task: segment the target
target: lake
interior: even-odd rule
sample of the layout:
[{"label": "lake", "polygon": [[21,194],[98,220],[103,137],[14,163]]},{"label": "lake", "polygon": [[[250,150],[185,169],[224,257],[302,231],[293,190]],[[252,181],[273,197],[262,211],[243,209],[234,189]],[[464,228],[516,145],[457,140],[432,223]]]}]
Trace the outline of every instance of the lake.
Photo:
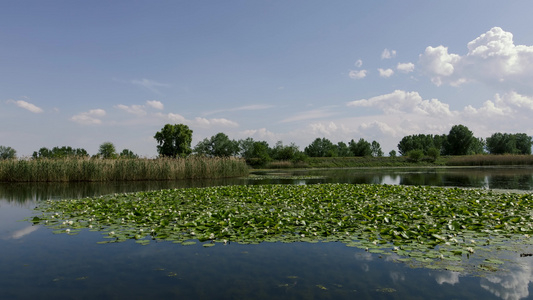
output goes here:
[{"label": "lake", "polygon": [[528,287],[533,278],[533,257],[511,252],[502,252],[500,258],[506,262],[503,270],[482,275],[412,267],[393,261],[394,257],[372,253],[337,242],[321,243],[262,243],[257,245],[221,244],[207,248],[200,243],[188,246],[163,241],[141,246],[132,240],[121,243],[98,244],[102,239],[101,233],[84,230],[77,235],[55,234],[48,228],[21,221],[36,213],[32,210],[41,200],[52,199],[77,198],[107,194],[170,188],[201,187],[240,184],[285,184],[352,183],[451,186],[533,192],[533,168],[430,168],[418,169],[398,168],[394,169],[346,169],[278,171],[258,172],[247,178],[200,181],[113,183],[43,184],[0,184],[0,269],[0,299],[202,299],[533,299]]}]

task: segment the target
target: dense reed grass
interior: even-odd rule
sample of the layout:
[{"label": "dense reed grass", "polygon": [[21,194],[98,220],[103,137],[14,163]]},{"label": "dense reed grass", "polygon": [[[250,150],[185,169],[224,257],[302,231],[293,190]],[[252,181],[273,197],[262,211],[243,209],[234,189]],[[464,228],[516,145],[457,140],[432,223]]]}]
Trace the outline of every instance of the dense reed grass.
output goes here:
[{"label": "dense reed grass", "polygon": [[60,159],[12,160],[0,160],[0,182],[69,182],[92,181],[131,181],[154,180],[201,179],[236,177],[248,175],[248,167],[243,159],[231,158],[212,158],[191,156],[193,157],[173,159],[168,158],[148,159],[82,159],[72,158]]},{"label": "dense reed grass", "polygon": [[449,157],[446,162],[446,165],[451,166],[497,166],[501,165],[524,166],[533,166],[533,155],[515,155],[507,154],[505,155],[477,155],[459,156]]}]

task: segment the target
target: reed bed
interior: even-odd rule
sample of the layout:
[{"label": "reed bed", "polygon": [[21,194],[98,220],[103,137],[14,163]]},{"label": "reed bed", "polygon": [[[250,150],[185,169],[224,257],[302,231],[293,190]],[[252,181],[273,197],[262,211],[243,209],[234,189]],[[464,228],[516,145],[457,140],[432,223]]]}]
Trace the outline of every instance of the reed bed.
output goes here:
[{"label": "reed bed", "polygon": [[533,155],[515,155],[507,154],[505,155],[475,155],[463,156],[451,157],[447,160],[446,165],[451,166],[495,166],[499,165],[524,166],[533,166]]},{"label": "reed bed", "polygon": [[129,159],[81,159],[77,158],[53,159],[7,160],[0,160],[0,182],[57,182],[106,181],[133,181],[156,180],[203,179],[235,177],[248,175],[248,167],[244,160],[235,158],[213,158],[192,156],[187,158]]}]

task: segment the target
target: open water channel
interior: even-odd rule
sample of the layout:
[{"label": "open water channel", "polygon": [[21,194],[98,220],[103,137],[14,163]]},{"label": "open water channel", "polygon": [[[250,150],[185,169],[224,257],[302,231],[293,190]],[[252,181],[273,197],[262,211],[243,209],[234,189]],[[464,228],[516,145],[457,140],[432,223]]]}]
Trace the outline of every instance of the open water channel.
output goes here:
[{"label": "open water channel", "polygon": [[60,184],[0,184],[0,292],[0,299],[533,299],[529,284],[533,281],[533,257],[520,257],[519,253],[509,253],[505,260],[511,263],[502,271],[481,276],[457,272],[410,267],[404,264],[392,261],[391,257],[371,253],[339,243],[262,243],[257,245],[221,244],[207,248],[200,243],[188,246],[163,241],[140,246],[133,241],[118,243],[98,244],[102,239],[101,233],[84,230],[76,235],[54,234],[51,229],[22,220],[36,214],[33,208],[41,201],[49,199],[77,198],[107,194],[159,189],[238,184],[310,184],[331,182],[354,183],[453,186],[533,192],[533,168],[445,168],[440,169],[351,169],[263,172],[247,178],[206,181]]}]

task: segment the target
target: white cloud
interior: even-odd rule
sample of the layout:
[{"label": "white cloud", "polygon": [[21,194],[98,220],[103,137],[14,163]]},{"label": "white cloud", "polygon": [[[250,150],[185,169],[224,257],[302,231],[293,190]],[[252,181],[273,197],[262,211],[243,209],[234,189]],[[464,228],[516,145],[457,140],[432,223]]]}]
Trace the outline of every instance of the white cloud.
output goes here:
[{"label": "white cloud", "polygon": [[395,57],[396,55],[396,50],[394,50],[384,49],[381,55],[381,58],[384,59],[390,59]]},{"label": "white cloud", "polygon": [[421,68],[431,79],[434,84],[439,85],[446,83],[455,86],[471,81],[482,82],[494,86],[500,86],[533,94],[531,83],[533,79],[533,46],[515,45],[513,41],[513,35],[499,27],[495,27],[466,44],[469,52],[463,56],[448,53],[448,48],[443,46],[433,47],[427,47],[424,53],[419,56],[419,63]]},{"label": "white cloud", "polygon": [[455,70],[455,66],[461,59],[460,55],[452,54],[448,54],[448,48],[443,46],[434,47],[428,46],[423,54],[419,58],[419,63],[422,67],[425,72],[431,77],[431,81],[439,87],[442,83],[442,78],[449,76],[453,74]]},{"label": "white cloud", "polygon": [[358,68],[359,68],[363,65],[363,61],[360,59],[358,59],[355,63],[354,65]]},{"label": "white cloud", "polygon": [[451,115],[448,104],[443,103],[436,99],[427,100],[423,100],[418,92],[408,92],[401,90],[397,90],[392,93],[378,96],[367,99],[358,100],[347,103],[347,106],[358,107],[373,107],[382,110],[385,114],[406,113],[415,113],[423,115]]},{"label": "white cloud", "polygon": [[106,114],[105,110],[101,109],[94,109],[87,112],[83,112],[77,115],[71,116],[70,120],[80,124],[87,125],[97,125],[102,123],[102,122],[100,118],[106,115]]},{"label": "white cloud", "polygon": [[349,72],[349,77],[353,79],[361,79],[365,77],[366,77],[367,70],[361,70],[355,71],[357,70],[353,70]]},{"label": "white cloud", "polygon": [[115,106],[117,108],[126,111],[126,112],[140,116],[142,116],[146,115],[146,111],[144,110],[144,106],[140,105],[134,105],[128,106],[120,104]]},{"label": "white cloud", "polygon": [[41,227],[38,225],[31,225],[16,231],[11,235],[12,240],[13,239],[19,239],[39,229]]},{"label": "white cloud", "polygon": [[21,100],[7,100],[7,103],[12,103],[18,106],[19,107],[27,110],[34,113],[42,113],[43,111],[43,110],[35,105],[25,101]]},{"label": "white cloud", "polygon": [[413,63],[409,62],[410,63],[398,63],[396,69],[397,67],[397,70],[403,73],[409,73],[414,71],[415,66]]},{"label": "white cloud", "polygon": [[161,110],[165,107],[164,106],[162,102],[155,100],[149,100],[145,103],[147,103],[147,105],[153,108]]},{"label": "white cloud", "polygon": [[381,77],[386,78],[391,77],[394,73],[394,71],[393,70],[389,68],[390,69],[385,69],[379,68],[378,70]]},{"label": "white cloud", "polygon": [[233,121],[227,119],[221,118],[217,118],[209,119],[205,118],[197,117],[193,120],[188,120],[183,116],[179,114],[169,113],[165,114],[161,113],[156,113],[153,115],[164,120],[176,123],[183,123],[187,124],[191,126],[197,126],[205,128],[216,127],[237,127],[240,125]]},{"label": "white cloud", "polygon": [[146,109],[147,106],[150,107],[157,109],[162,110],[164,106],[163,105],[160,101],[152,100],[148,100],[150,101],[146,101],[146,105],[133,105],[129,106],[121,104],[114,106],[114,107],[135,115],[139,116],[143,116],[147,114]]},{"label": "white cloud", "polygon": [[232,127],[238,127],[238,123],[235,122],[227,119],[221,118],[208,119],[204,118],[196,117],[193,123],[196,125],[206,127],[210,127],[214,126],[219,127],[217,126]]},{"label": "white cloud", "polygon": [[166,87],[170,86],[168,84],[160,83],[156,81],[148,79],[142,79],[140,80],[132,80],[131,83],[142,87],[147,89],[153,92],[158,94],[160,93],[158,89],[156,88],[161,87]]}]

